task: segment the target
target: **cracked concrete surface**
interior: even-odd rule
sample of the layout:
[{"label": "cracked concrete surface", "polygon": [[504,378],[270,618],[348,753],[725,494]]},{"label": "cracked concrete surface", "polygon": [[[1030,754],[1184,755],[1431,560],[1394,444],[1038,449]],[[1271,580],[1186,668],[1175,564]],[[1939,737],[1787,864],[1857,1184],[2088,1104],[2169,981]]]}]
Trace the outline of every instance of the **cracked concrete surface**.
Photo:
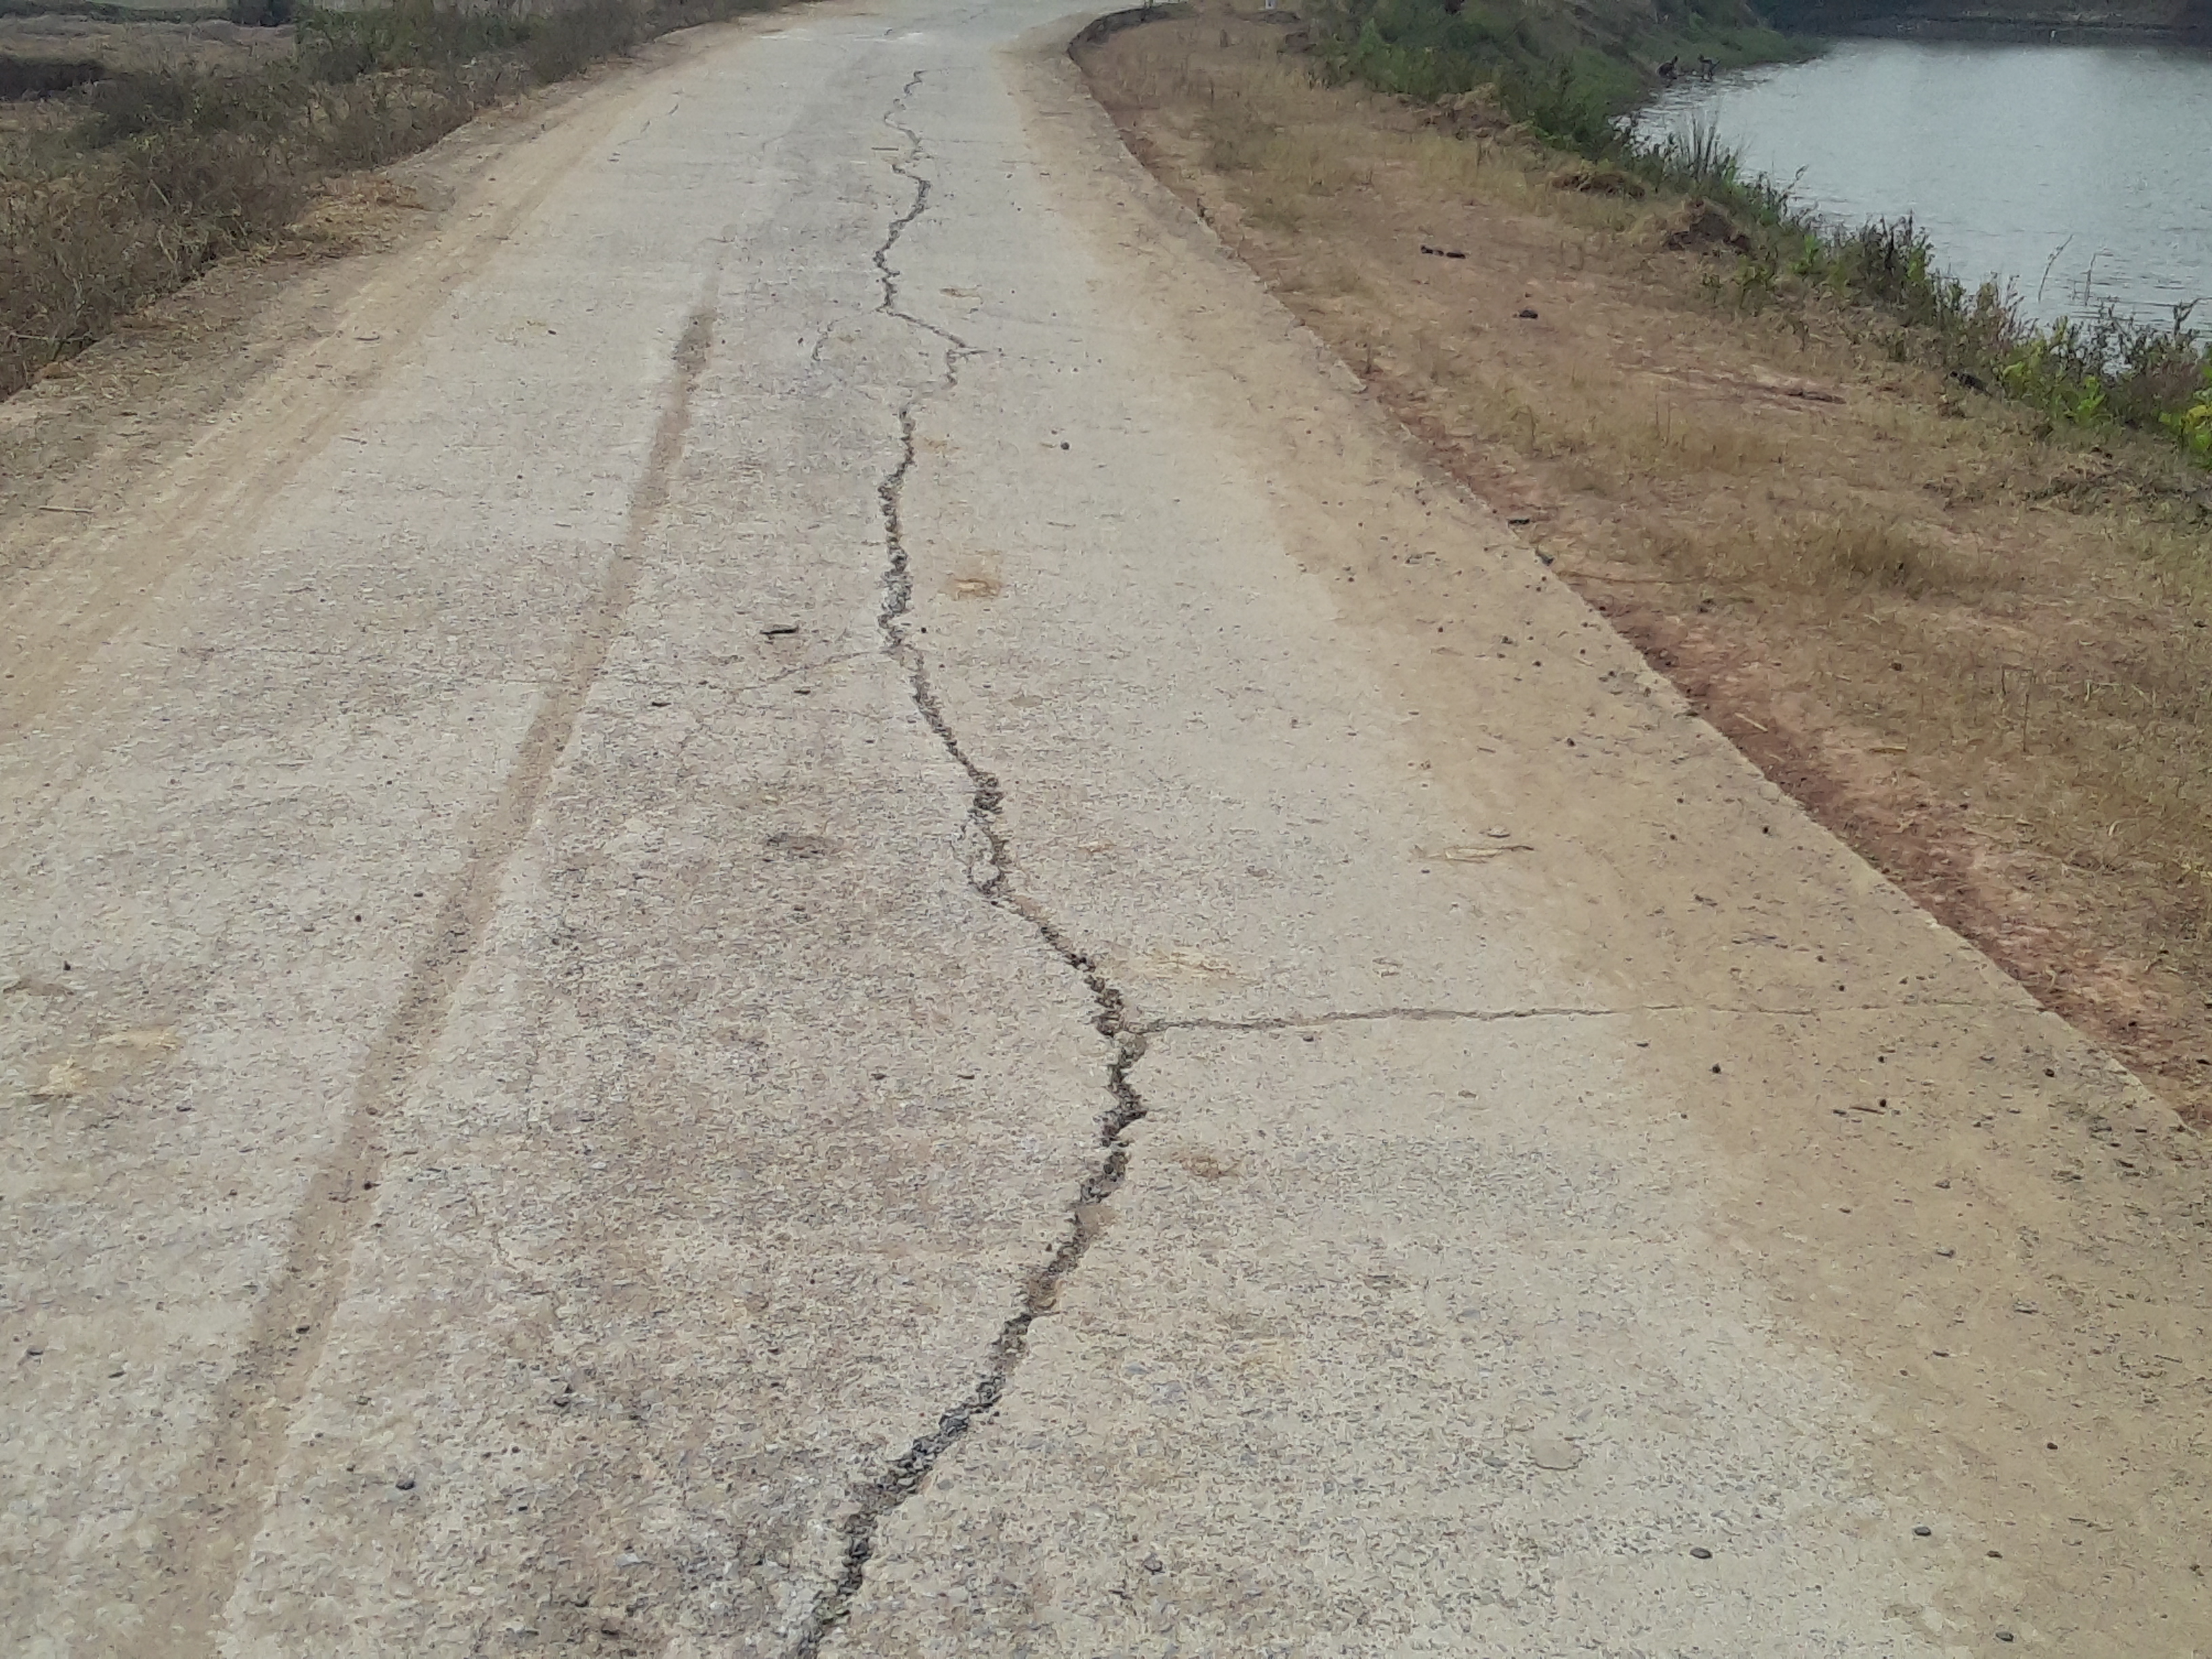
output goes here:
[{"label": "cracked concrete surface", "polygon": [[1479,507],[1459,495],[1120,146],[1067,68],[1049,7],[825,4],[690,39],[477,157],[419,243],[365,264],[331,341],[264,377],[154,486],[69,564],[10,582],[0,794],[9,1429],[0,1464],[3,1645],[27,1654],[1962,1653],[2201,1650],[2212,1417],[2202,1160],[2142,1091],[1783,802]]},{"label": "cracked concrete surface", "polygon": [[[1024,1357],[1033,1322],[1051,1310],[1066,1276],[1078,1266],[1094,1233],[1088,1216],[1119,1187],[1126,1168],[1127,1130],[1145,1112],[1127,1073],[1144,1052],[1144,1036],[1127,1028],[1121,994],[1088,957],[1067,941],[1047,915],[1012,887],[1013,856],[996,821],[1005,801],[1001,783],[966,753],[931,682],[927,656],[908,632],[914,578],[901,515],[905,484],[915,465],[917,411],[930,394],[923,393],[899,408],[900,452],[896,465],[878,487],[886,551],[881,623],[887,654],[906,671],[916,709],[972,786],[968,823],[984,851],[967,862],[968,878],[977,894],[1025,921],[1089,990],[1095,1012],[1092,1024],[1113,1048],[1104,1079],[1109,1105],[1099,1119],[1100,1164],[1081,1184],[1061,1240],[1024,1285],[1017,1307],[1000,1332],[975,1385],[883,1473],[860,1490],[840,1525],[845,1546],[837,1578],[818,1600],[795,1651],[811,1656],[849,1613],[853,1599],[863,1587],[882,1518],[915,1493],[941,1456],[997,1403]],[[906,138],[910,149],[891,168],[915,187],[911,204],[892,221],[883,244],[870,256],[884,289],[879,312],[944,341],[945,369],[938,396],[957,391],[959,360],[973,349],[955,334],[901,308],[892,253],[902,234],[927,210],[931,182],[911,170],[922,156],[921,136],[897,118],[922,84],[923,71],[915,71],[886,122]]]}]

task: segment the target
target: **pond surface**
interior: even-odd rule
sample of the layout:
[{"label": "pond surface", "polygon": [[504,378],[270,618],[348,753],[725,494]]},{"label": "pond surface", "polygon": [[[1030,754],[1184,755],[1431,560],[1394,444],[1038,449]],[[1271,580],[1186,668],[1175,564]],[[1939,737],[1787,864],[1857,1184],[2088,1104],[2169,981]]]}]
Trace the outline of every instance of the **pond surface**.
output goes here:
[{"label": "pond surface", "polygon": [[1849,222],[1911,215],[1931,236],[1946,266],[1971,284],[1992,275],[2011,282],[2027,313],[2045,319],[2109,301],[2143,320],[2166,321],[2174,304],[2205,300],[2195,322],[2212,325],[2212,53],[2147,46],[1850,40],[1809,63],[1749,71],[1671,89],[1644,113],[1641,131],[1655,137],[1708,120],[1746,161],[1828,216]]}]

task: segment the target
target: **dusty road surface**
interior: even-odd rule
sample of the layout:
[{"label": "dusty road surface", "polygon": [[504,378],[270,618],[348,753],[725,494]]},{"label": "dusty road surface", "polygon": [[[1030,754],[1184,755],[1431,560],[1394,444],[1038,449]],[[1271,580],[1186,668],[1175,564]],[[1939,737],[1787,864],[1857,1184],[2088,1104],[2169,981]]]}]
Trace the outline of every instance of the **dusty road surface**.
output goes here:
[{"label": "dusty road surface", "polygon": [[1127,154],[1077,83],[1049,4],[825,5],[697,37],[475,149],[421,231],[339,282],[312,331],[260,358],[190,431],[70,451],[8,519],[0,665],[5,1431],[0,1450],[0,1647],[19,1655],[775,1654],[2192,1655],[2212,1644],[2206,1175],[2190,1138],[2124,1075],[1783,803],[1487,512],[1459,495]]}]

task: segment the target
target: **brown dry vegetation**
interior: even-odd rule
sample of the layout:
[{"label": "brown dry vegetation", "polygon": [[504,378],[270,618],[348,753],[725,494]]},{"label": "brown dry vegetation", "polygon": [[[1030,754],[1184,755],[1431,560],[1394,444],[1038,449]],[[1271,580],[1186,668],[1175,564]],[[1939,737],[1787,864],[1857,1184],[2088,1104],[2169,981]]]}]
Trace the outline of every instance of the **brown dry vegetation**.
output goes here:
[{"label": "brown dry vegetation", "polygon": [[1785,304],[1742,279],[1723,225],[1680,203],[1610,191],[1492,119],[1450,121],[1376,94],[1319,84],[1285,23],[1210,0],[1197,15],[1127,30],[1080,49],[1079,60],[1135,149],[1469,486],[1489,501],[1783,787],[2052,1006],[2098,1036],[2191,1117],[2212,1120],[2212,483],[2155,441],[2075,435],[1903,362],[1893,325],[1819,300]]},{"label": "brown dry vegetation", "polygon": [[[240,72],[276,61],[291,55],[291,30],[244,27],[222,19],[129,21],[55,13],[0,16],[0,57],[27,63],[91,60],[110,71],[140,73],[180,68]],[[35,106],[0,106],[0,125],[14,125],[41,113]]]},{"label": "brown dry vegetation", "polygon": [[81,60],[94,76],[58,94],[0,101],[0,397],[66,362],[146,302],[177,289],[219,259],[282,240],[303,215],[328,215],[328,198],[356,191],[359,174],[423,149],[483,111],[682,27],[764,9],[776,0],[576,0],[441,9],[430,0],[397,0],[386,6],[301,10],[296,27],[249,31],[222,23],[102,22],[35,18],[0,20],[6,53],[20,65]]}]

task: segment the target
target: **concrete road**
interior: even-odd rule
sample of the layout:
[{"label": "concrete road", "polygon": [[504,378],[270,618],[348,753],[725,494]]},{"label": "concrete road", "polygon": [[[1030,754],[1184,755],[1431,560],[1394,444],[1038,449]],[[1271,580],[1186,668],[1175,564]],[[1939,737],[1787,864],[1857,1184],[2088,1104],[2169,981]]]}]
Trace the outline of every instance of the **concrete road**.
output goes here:
[{"label": "concrete road", "polygon": [[48,538],[7,576],[0,769],[0,1260],[6,1269],[0,1646],[16,1655],[1674,1655],[2197,1654],[2212,1646],[2206,1174],[2191,1139],[2134,1083],[1800,816],[1413,446],[1124,152],[1067,64],[1052,5],[830,3],[695,37],[549,111],[448,149],[451,201],[163,462],[9,533]]}]

